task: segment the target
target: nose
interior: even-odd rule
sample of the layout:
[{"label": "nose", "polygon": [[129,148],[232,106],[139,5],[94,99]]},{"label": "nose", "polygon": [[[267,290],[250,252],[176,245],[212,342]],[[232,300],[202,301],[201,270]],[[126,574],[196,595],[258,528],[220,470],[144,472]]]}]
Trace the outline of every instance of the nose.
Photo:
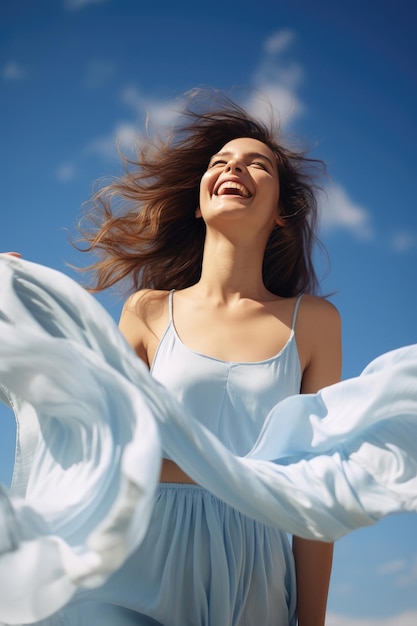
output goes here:
[{"label": "nose", "polygon": [[229,159],[225,166],[225,171],[228,172],[242,172],[244,166],[242,162],[239,158],[235,157]]}]

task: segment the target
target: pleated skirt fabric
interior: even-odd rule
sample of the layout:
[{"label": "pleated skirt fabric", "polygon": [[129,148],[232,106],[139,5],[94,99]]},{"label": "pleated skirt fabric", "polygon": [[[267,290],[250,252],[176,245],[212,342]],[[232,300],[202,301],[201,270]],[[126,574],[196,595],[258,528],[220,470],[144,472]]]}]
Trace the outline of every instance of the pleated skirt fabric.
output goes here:
[{"label": "pleated skirt fabric", "polygon": [[204,489],[196,485],[180,484],[162,484],[157,489],[154,509],[147,532],[142,543],[121,568],[99,590],[77,593],[69,607],[61,611],[54,619],[55,623],[71,626],[99,623],[104,626],[155,624],[163,626],[217,626],[221,624],[249,626],[259,623],[265,626],[295,626],[295,584],[292,552],[286,534],[252,520],[224,503]]}]

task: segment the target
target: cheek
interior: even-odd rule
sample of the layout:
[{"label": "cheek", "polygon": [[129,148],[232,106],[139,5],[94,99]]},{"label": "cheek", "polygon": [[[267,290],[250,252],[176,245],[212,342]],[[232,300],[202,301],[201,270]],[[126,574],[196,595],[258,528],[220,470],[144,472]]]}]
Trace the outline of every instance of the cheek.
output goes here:
[{"label": "cheek", "polygon": [[211,190],[213,187],[215,181],[213,176],[210,172],[206,172],[201,179],[200,184],[200,189],[199,194],[200,200],[200,204],[207,198],[209,198],[211,194]]},{"label": "cheek", "polygon": [[276,208],[277,206],[277,210],[278,210],[280,198],[280,190],[279,185],[280,184],[276,183],[272,185],[270,193],[271,193],[271,197],[273,198],[273,203]]},{"label": "cheek", "polygon": [[205,172],[201,178],[201,187],[207,187],[211,184],[212,180],[216,177],[213,171],[209,170]]},{"label": "cheek", "polygon": [[268,200],[270,205],[277,207],[279,204],[280,193],[278,184],[269,180],[264,183],[264,184],[259,186],[262,191],[263,198]]},{"label": "cheek", "polygon": [[265,189],[265,203],[268,207],[268,212],[273,220],[274,219],[276,223],[279,218],[280,213],[279,204],[280,196],[279,189],[277,185],[272,185]]}]

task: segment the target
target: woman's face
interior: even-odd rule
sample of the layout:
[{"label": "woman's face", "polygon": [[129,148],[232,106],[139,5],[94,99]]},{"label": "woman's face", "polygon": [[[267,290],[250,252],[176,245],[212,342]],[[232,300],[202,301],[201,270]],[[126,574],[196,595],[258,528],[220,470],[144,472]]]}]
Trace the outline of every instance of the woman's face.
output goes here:
[{"label": "woman's face", "polygon": [[197,215],[202,217],[208,225],[213,219],[244,219],[254,227],[267,228],[270,232],[276,223],[280,223],[279,218],[279,180],[275,156],[271,149],[265,144],[258,140],[250,138],[238,138],[229,142],[214,156],[210,160],[207,170],[202,178],[200,188],[200,208]]}]

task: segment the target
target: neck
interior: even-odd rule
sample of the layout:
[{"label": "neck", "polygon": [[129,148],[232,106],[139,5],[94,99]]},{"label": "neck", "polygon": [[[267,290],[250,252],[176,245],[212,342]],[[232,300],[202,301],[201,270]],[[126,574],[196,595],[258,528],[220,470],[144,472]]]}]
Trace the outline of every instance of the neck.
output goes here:
[{"label": "neck", "polygon": [[206,238],[203,257],[202,272],[198,287],[207,296],[211,295],[221,301],[225,301],[238,297],[245,297],[260,300],[266,299],[271,295],[263,284],[262,271],[265,243],[251,241],[247,243],[243,242],[236,243],[223,236],[210,236]]}]

